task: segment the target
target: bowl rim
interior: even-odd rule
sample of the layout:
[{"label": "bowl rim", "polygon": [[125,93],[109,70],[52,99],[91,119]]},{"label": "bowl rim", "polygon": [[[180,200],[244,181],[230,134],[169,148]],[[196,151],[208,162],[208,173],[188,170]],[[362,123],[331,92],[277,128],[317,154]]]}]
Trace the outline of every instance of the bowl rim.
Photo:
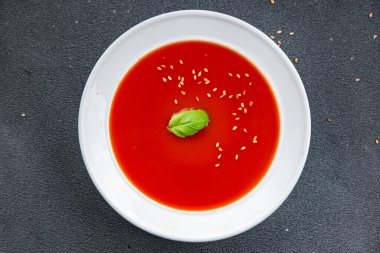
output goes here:
[{"label": "bowl rim", "polygon": [[[104,52],[96,63],[91,72],[84,88],[81,99],[78,118],[78,132],[80,149],[86,169],[97,190],[110,206],[121,216],[134,225],[152,234],[165,238],[178,241],[195,242],[215,241],[231,237],[246,231],[260,223],[274,213],[282,204],[286,200],[298,181],[305,165],[310,145],[311,131],[311,122],[310,109],[305,88],[301,79],[298,73],[290,60],[282,50],[276,45],[262,32],[250,24],[244,21],[229,15],[217,12],[204,10],[181,10],[165,13],[145,20],[137,24],[125,32],[114,41]],[[247,222],[245,226],[241,226],[239,230],[229,233],[225,233],[220,236],[210,236],[206,239],[186,240],[182,237],[174,234],[171,237],[166,234],[161,234],[147,226],[138,222],[121,211],[109,198],[95,179],[93,172],[89,169],[90,165],[85,151],[82,124],[84,103],[85,99],[89,92],[90,86],[95,74],[101,66],[108,56],[119,43],[131,34],[144,27],[163,19],[179,17],[184,15],[205,16],[217,18],[230,22],[243,27],[249,30],[269,43],[270,47],[277,52],[278,56],[281,57],[288,66],[292,76],[297,79],[302,96],[300,98],[307,114],[305,121],[306,129],[305,127],[306,136],[302,154],[299,159],[298,168],[282,197],[277,199],[271,211],[266,213],[263,217],[252,222]],[[272,91],[276,94],[275,90]],[[280,105],[278,105],[280,110]],[[281,123],[281,114],[280,121]]]}]

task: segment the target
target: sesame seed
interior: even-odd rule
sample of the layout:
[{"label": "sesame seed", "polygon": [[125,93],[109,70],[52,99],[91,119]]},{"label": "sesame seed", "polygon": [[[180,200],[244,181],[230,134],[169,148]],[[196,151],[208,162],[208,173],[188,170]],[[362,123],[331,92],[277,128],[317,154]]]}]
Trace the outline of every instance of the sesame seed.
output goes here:
[{"label": "sesame seed", "polygon": [[193,68],[192,70],[192,74],[195,74],[195,70]]},{"label": "sesame seed", "polygon": [[375,143],[377,146],[379,143],[379,138],[375,138],[374,144]]},{"label": "sesame seed", "polygon": [[193,75],[193,79],[196,80],[197,78],[197,76],[195,75]]},{"label": "sesame seed", "polygon": [[239,112],[240,111],[244,109],[241,107],[238,108]]},{"label": "sesame seed", "polygon": [[249,74],[247,73],[243,74],[246,76],[244,77],[249,77]]},{"label": "sesame seed", "polygon": [[274,5],[275,4],[275,0],[270,0],[271,4]]},{"label": "sesame seed", "polygon": [[158,66],[157,68],[160,72],[162,69],[162,68]]},{"label": "sesame seed", "polygon": [[181,80],[181,82],[184,82],[184,77],[182,77]]},{"label": "sesame seed", "polygon": [[183,62],[180,58],[179,63],[182,64],[183,64]]},{"label": "sesame seed", "polygon": [[216,146],[217,148],[221,145],[220,144],[219,142],[216,142]]},{"label": "sesame seed", "polygon": [[246,134],[248,132],[246,128],[243,128],[243,130]]},{"label": "sesame seed", "polygon": [[282,45],[282,42],[279,40],[277,40],[277,45],[280,46]]},{"label": "sesame seed", "polygon": [[169,79],[167,80],[172,80],[172,77],[170,76],[166,77]]},{"label": "sesame seed", "polygon": [[181,80],[181,76],[177,76],[179,77],[176,79]]},{"label": "sesame seed", "polygon": [[226,90],[223,90],[222,94],[223,92],[223,95],[226,95]]},{"label": "sesame seed", "polygon": [[253,101],[250,101],[249,104],[249,106],[253,106]]},{"label": "sesame seed", "polygon": [[174,70],[172,69],[174,69],[173,65],[170,65],[170,69]]},{"label": "sesame seed", "polygon": [[247,95],[246,94],[246,90],[243,90],[243,96]]},{"label": "sesame seed", "polygon": [[222,155],[223,154],[219,154],[217,158],[220,159],[221,159]]},{"label": "sesame seed", "polygon": [[236,117],[235,120],[240,120],[240,117]]},{"label": "sesame seed", "polygon": [[298,63],[298,58],[294,58],[294,63],[298,64],[296,63]]},{"label": "sesame seed", "polygon": [[228,99],[229,98],[230,100],[233,96],[234,95],[229,95]]},{"label": "sesame seed", "polygon": [[232,73],[228,73],[228,74],[231,78],[233,75]]},{"label": "sesame seed", "polygon": [[258,141],[257,140],[257,136],[254,136],[252,141],[253,143],[257,143]]},{"label": "sesame seed", "polygon": [[219,164],[215,164],[215,167],[219,167],[221,165]]},{"label": "sesame seed", "polygon": [[373,39],[375,39],[379,36],[376,34],[375,34],[373,35]]},{"label": "sesame seed", "polygon": [[201,76],[202,72],[200,70],[198,73],[199,78]]},{"label": "sesame seed", "polygon": [[233,112],[232,115],[235,116],[238,114],[235,112]]},{"label": "sesame seed", "polygon": [[372,18],[373,17],[373,13],[371,11],[368,15],[369,18]]},{"label": "sesame seed", "polygon": [[355,81],[358,82],[361,80],[358,76],[356,79],[355,77]]},{"label": "sesame seed", "polygon": [[235,156],[235,160],[238,160],[239,156],[237,153]]},{"label": "sesame seed", "polygon": [[326,120],[328,123],[332,123],[332,118],[331,117],[327,117]]},{"label": "sesame seed", "polygon": [[174,104],[178,104],[178,100],[176,99],[174,99]]},{"label": "sesame seed", "polygon": [[214,92],[218,91],[217,90],[216,86],[215,89],[214,87],[212,91]]},{"label": "sesame seed", "polygon": [[221,152],[223,152],[223,149],[220,147],[217,149]]},{"label": "sesame seed", "polygon": [[244,108],[244,112],[246,115],[247,111],[247,108]]},{"label": "sesame seed", "polygon": [[196,96],[195,98],[198,103],[200,101],[198,97]]},{"label": "sesame seed", "polygon": [[249,86],[252,86],[252,82],[249,82]]},{"label": "sesame seed", "polygon": [[237,128],[237,126],[234,126],[232,129],[234,132]]},{"label": "sesame seed", "polygon": [[237,73],[236,76],[238,78],[240,78],[240,74]]},{"label": "sesame seed", "polygon": [[247,148],[244,146],[243,146],[239,149],[244,150]]},{"label": "sesame seed", "polygon": [[296,33],[293,32],[290,32],[289,35],[292,36]]},{"label": "sesame seed", "polygon": [[181,88],[182,87],[180,82],[179,84],[178,82],[178,88]]},{"label": "sesame seed", "polygon": [[207,95],[210,99],[211,98],[211,94],[209,93],[207,93]]},{"label": "sesame seed", "polygon": [[167,79],[164,77],[162,78],[163,82],[167,82]]},{"label": "sesame seed", "polygon": [[241,106],[243,109],[244,107],[244,103],[242,101]]},{"label": "sesame seed", "polygon": [[276,33],[279,35],[282,34],[282,30],[278,30]]},{"label": "sesame seed", "polygon": [[204,70],[207,74],[208,73],[208,69],[206,68],[204,68]]},{"label": "sesame seed", "polygon": [[166,66],[162,64],[161,67],[163,68],[167,67]]},{"label": "sesame seed", "polygon": [[183,95],[186,95],[186,92],[185,91],[181,91],[182,96]]},{"label": "sesame seed", "polygon": [[23,117],[26,117],[26,114],[25,113],[21,113],[22,118]]},{"label": "sesame seed", "polygon": [[276,38],[272,35],[268,36],[273,40]]},{"label": "sesame seed", "polygon": [[210,83],[210,82],[211,81],[206,78],[204,78],[204,81],[206,85]]}]

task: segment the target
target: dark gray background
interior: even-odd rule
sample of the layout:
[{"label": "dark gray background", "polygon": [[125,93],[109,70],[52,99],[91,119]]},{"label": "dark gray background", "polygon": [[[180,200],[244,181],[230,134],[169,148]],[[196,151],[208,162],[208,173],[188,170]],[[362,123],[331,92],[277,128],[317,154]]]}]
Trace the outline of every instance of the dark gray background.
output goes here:
[{"label": "dark gray background", "polygon": [[[315,1],[279,0],[273,6],[267,1],[92,1],[38,1],[0,0],[0,252],[7,252],[380,252],[380,146],[373,142],[380,134],[380,38],[373,39],[373,34],[380,33],[380,1]],[[77,117],[82,91],[90,71],[105,49],[120,35],[133,26],[150,17],[170,11],[195,8],[218,11],[235,16],[255,26],[267,34],[273,34],[279,29],[296,32],[294,36],[281,35],[282,48],[290,58],[297,56],[300,61],[296,67],[304,83],[311,107],[312,133],[309,156],[301,178],[288,199],[273,215],[256,227],[238,236],[217,242],[192,244],[165,240],[142,231],[123,219],[104,201],[90,180],[80,154],[77,132]],[[327,116],[332,118],[332,124],[326,121]],[[373,12],[373,17],[369,20],[368,12]],[[359,83],[353,80],[360,76]]]}]

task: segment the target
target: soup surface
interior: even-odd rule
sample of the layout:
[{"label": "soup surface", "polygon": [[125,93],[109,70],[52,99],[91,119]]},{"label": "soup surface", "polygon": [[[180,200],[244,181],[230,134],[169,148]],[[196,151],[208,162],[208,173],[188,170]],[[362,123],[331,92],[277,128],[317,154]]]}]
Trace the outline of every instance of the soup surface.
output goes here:
[{"label": "soup surface", "polygon": [[[256,67],[244,57],[232,50],[216,44],[202,41],[185,41],[171,44],[158,48],[142,58],[130,69],[121,82],[114,96],[111,108],[109,122],[111,143],[114,154],[119,165],[125,175],[138,190],[153,200],[167,206],[181,210],[200,211],[218,208],[232,203],[250,192],[260,181],[266,173],[273,159],[278,145],[280,125],[277,104],[268,82]],[[207,112],[210,120],[208,126],[192,136],[181,138],[168,131],[167,126],[173,114],[186,109],[201,109]]]}]

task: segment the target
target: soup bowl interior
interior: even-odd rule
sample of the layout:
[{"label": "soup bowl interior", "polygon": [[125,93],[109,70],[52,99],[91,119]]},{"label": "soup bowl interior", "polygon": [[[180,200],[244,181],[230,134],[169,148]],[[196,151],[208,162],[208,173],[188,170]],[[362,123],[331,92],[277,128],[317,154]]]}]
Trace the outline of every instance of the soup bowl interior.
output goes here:
[{"label": "soup bowl interior", "polygon": [[[264,34],[247,23],[227,15],[206,11],[179,11],[158,16],[143,22],[126,32],[113,43],[100,58],[90,75],[83,93],[79,115],[79,137],[82,154],[88,171],[96,187],[109,204],[122,216],[135,225],[149,232],[162,237],[175,240],[196,242],[223,239],[240,233],[258,224],[276,210],[291,192],[301,174],[307,155],[310,138],[310,114],[306,94],[301,80],[291,62],[275,43]],[[188,40],[199,40],[213,42],[230,48],[244,56],[254,64],[261,71],[268,81],[275,95],[278,104],[280,116],[280,139],[275,157],[266,175],[252,191],[240,200],[222,208],[200,212],[181,211],[161,205],[146,197],[127,180],[117,163],[111,147],[109,131],[109,113],[113,97],[119,84],[126,73],[140,58],[156,48],[170,43]]]}]

